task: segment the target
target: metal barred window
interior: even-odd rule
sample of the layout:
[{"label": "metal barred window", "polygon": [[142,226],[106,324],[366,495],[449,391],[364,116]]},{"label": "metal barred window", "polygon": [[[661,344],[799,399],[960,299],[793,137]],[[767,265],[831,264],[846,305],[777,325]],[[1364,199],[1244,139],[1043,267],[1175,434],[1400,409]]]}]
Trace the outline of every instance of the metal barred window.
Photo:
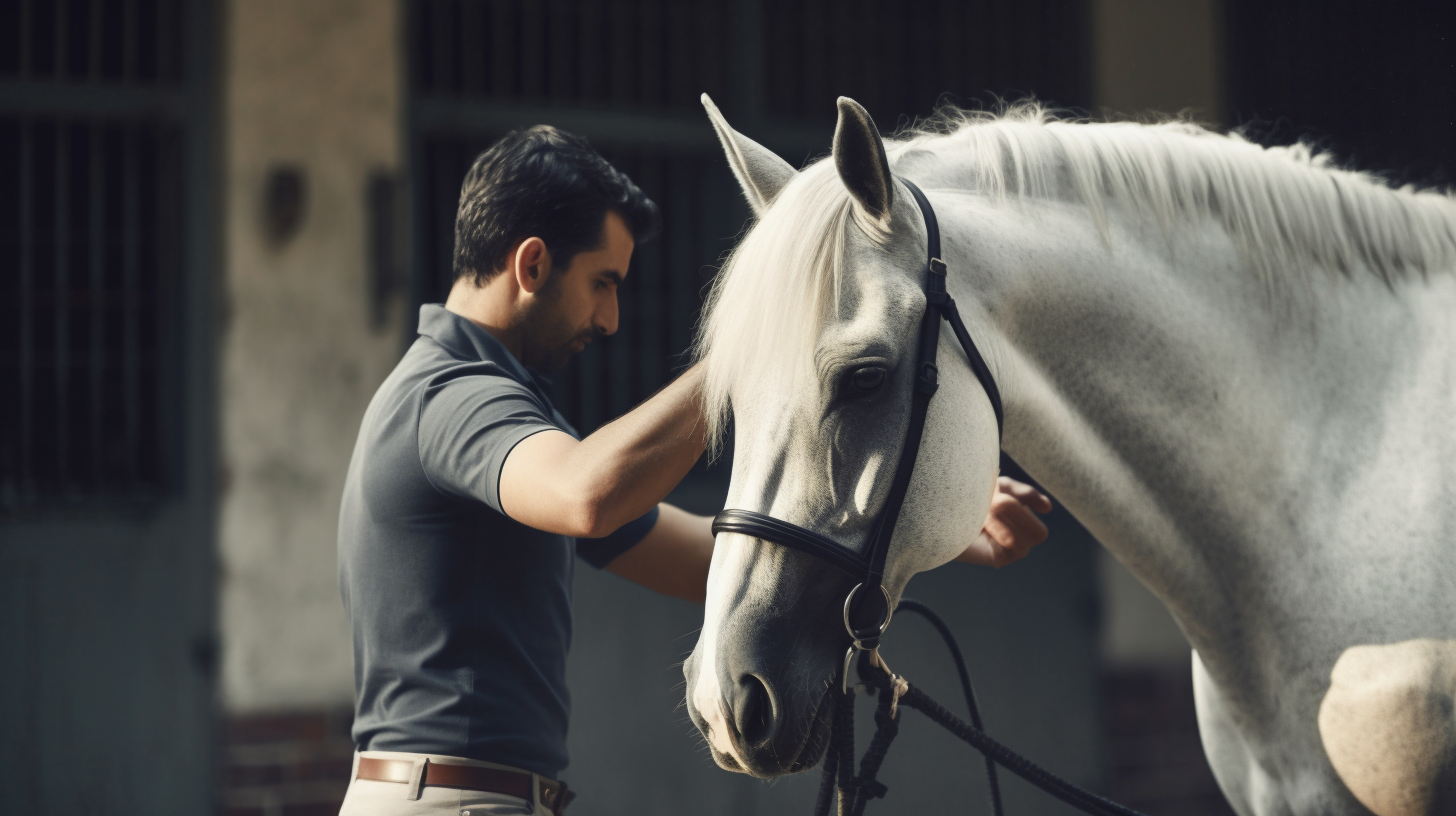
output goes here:
[{"label": "metal barred window", "polygon": [[833,101],[840,95],[852,96],[867,108],[885,133],[916,117],[923,117],[944,101],[964,105],[1032,95],[1054,105],[1085,107],[1090,99],[1090,28],[1087,4],[1073,0],[814,0],[776,0],[766,5],[762,24],[766,107],[770,114],[832,123],[836,115]]},{"label": "metal barred window", "polygon": [[0,12],[0,507],[156,498],[167,487],[176,407],[173,347],[181,246],[180,232],[182,31],[186,5],[178,0],[128,0],[124,2],[35,0],[8,4]]},{"label": "metal barred window", "polygon": [[416,0],[406,3],[410,67],[411,168],[414,218],[413,289],[416,302],[441,301],[451,284],[453,225],[461,180],[473,157],[509,129],[546,122],[584,135],[658,203],[664,214],[663,237],[638,249],[620,297],[619,334],[588,348],[555,382],[557,406],[583,433],[624,412],[665,382],[690,339],[705,285],[750,218],[697,98],[710,93],[736,127],[797,164],[828,151],[837,95],[852,95],[866,104],[884,129],[892,129],[908,114],[926,114],[944,98],[963,103],[1028,93],[1065,105],[1086,106],[1090,82],[1086,0],[1028,0],[1020,3],[950,0],[855,0],[853,14],[835,14],[842,4],[813,0]]},{"label": "metal barred window", "polygon": [[732,0],[548,0],[426,0],[411,4],[411,28],[415,90],[427,94],[515,102],[541,101],[629,109],[696,108],[699,93],[723,96],[728,76]]}]

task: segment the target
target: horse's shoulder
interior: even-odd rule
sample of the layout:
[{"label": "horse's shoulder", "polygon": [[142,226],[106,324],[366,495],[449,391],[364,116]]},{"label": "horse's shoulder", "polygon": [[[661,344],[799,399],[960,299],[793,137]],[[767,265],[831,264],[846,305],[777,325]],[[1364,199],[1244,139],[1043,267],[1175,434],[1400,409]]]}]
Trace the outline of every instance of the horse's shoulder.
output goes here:
[{"label": "horse's shoulder", "polygon": [[1330,685],[1318,712],[1319,733],[1330,761],[1350,791],[1377,816],[1420,816],[1456,812],[1456,640],[1415,639],[1391,644],[1354,646],[1344,651],[1333,667]]}]

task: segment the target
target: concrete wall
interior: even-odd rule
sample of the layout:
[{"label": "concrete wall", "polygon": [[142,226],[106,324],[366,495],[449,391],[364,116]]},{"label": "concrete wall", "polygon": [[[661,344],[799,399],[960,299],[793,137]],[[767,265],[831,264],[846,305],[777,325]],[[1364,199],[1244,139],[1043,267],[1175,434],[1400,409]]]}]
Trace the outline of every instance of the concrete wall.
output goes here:
[{"label": "concrete wall", "polygon": [[1220,122],[1224,115],[1222,40],[1223,3],[1219,0],[1093,0],[1094,95],[1098,107],[1123,115],[1192,113],[1199,121]]},{"label": "concrete wall", "polygon": [[[335,528],[343,480],[360,419],[370,397],[398,358],[402,309],[398,304],[385,327],[371,328],[366,267],[365,179],[374,170],[398,171],[402,153],[402,78],[398,4],[390,0],[233,0],[223,4],[223,203],[226,322],[221,367],[221,457],[224,473],[220,515],[222,664],[222,692],[228,713],[349,705],[352,699],[350,641],[335,582]],[[281,162],[301,168],[306,180],[305,208],[299,230],[286,241],[273,241],[263,227],[263,188],[268,170]]]},{"label": "concrete wall", "polygon": [[[1222,52],[1222,3],[1218,0],[1093,0],[1094,93],[1096,106],[1110,116],[1151,116],[1187,113],[1204,122],[1219,125],[1224,115]],[[1104,609],[1102,648],[1104,661],[1112,667],[1187,667],[1190,652],[1186,641],[1161,603],[1104,550],[1099,555],[1099,573]]]}]

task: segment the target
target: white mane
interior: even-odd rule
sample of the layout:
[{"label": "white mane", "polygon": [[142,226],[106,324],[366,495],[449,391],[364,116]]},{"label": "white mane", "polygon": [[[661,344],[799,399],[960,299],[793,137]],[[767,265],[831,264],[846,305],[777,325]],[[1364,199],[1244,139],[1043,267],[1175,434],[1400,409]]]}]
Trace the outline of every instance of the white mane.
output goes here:
[{"label": "white mane", "polygon": [[[1123,205],[1171,230],[1174,222],[1216,217],[1242,246],[1254,269],[1268,277],[1317,267],[1337,274],[1375,274],[1388,283],[1456,265],[1456,202],[1447,194],[1406,187],[1395,189],[1374,175],[1340,168],[1305,144],[1265,149],[1235,134],[1219,134],[1188,122],[1138,123],[1085,123],[1059,120],[1039,105],[1028,102],[999,115],[953,110],[941,113],[921,128],[885,141],[891,166],[916,165],[928,158],[972,179],[966,190],[995,198],[1058,198],[1082,202],[1106,235],[1108,204]],[[815,342],[835,303],[845,232],[851,222],[850,200],[830,161],[820,161],[801,171],[732,253],[710,290],[694,352],[706,365],[704,404],[712,440],[719,440],[730,413],[728,396],[737,378],[751,378],[761,387],[783,387],[810,372]]]},{"label": "white mane", "polygon": [[830,316],[836,297],[845,234],[851,219],[850,197],[831,162],[820,161],[803,170],[781,193],[730,256],[710,289],[695,346],[695,357],[705,362],[704,404],[710,442],[716,451],[728,422],[730,388],[738,377],[757,378],[762,386],[787,390],[790,384],[812,374],[813,349],[824,320]]}]

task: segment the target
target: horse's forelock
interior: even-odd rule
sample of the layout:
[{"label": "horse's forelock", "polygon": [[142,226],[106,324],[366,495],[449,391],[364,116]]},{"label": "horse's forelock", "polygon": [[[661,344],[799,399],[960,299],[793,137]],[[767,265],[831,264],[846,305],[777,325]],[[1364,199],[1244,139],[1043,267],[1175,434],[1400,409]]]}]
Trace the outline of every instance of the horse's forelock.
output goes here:
[{"label": "horse's forelock", "polygon": [[794,384],[813,381],[814,346],[838,299],[845,234],[851,213],[850,197],[829,163],[820,162],[805,169],[779,197],[728,258],[709,292],[694,349],[696,358],[705,364],[704,407],[712,448],[717,452],[731,414],[730,396],[736,384],[750,377],[756,386],[785,393]]}]

